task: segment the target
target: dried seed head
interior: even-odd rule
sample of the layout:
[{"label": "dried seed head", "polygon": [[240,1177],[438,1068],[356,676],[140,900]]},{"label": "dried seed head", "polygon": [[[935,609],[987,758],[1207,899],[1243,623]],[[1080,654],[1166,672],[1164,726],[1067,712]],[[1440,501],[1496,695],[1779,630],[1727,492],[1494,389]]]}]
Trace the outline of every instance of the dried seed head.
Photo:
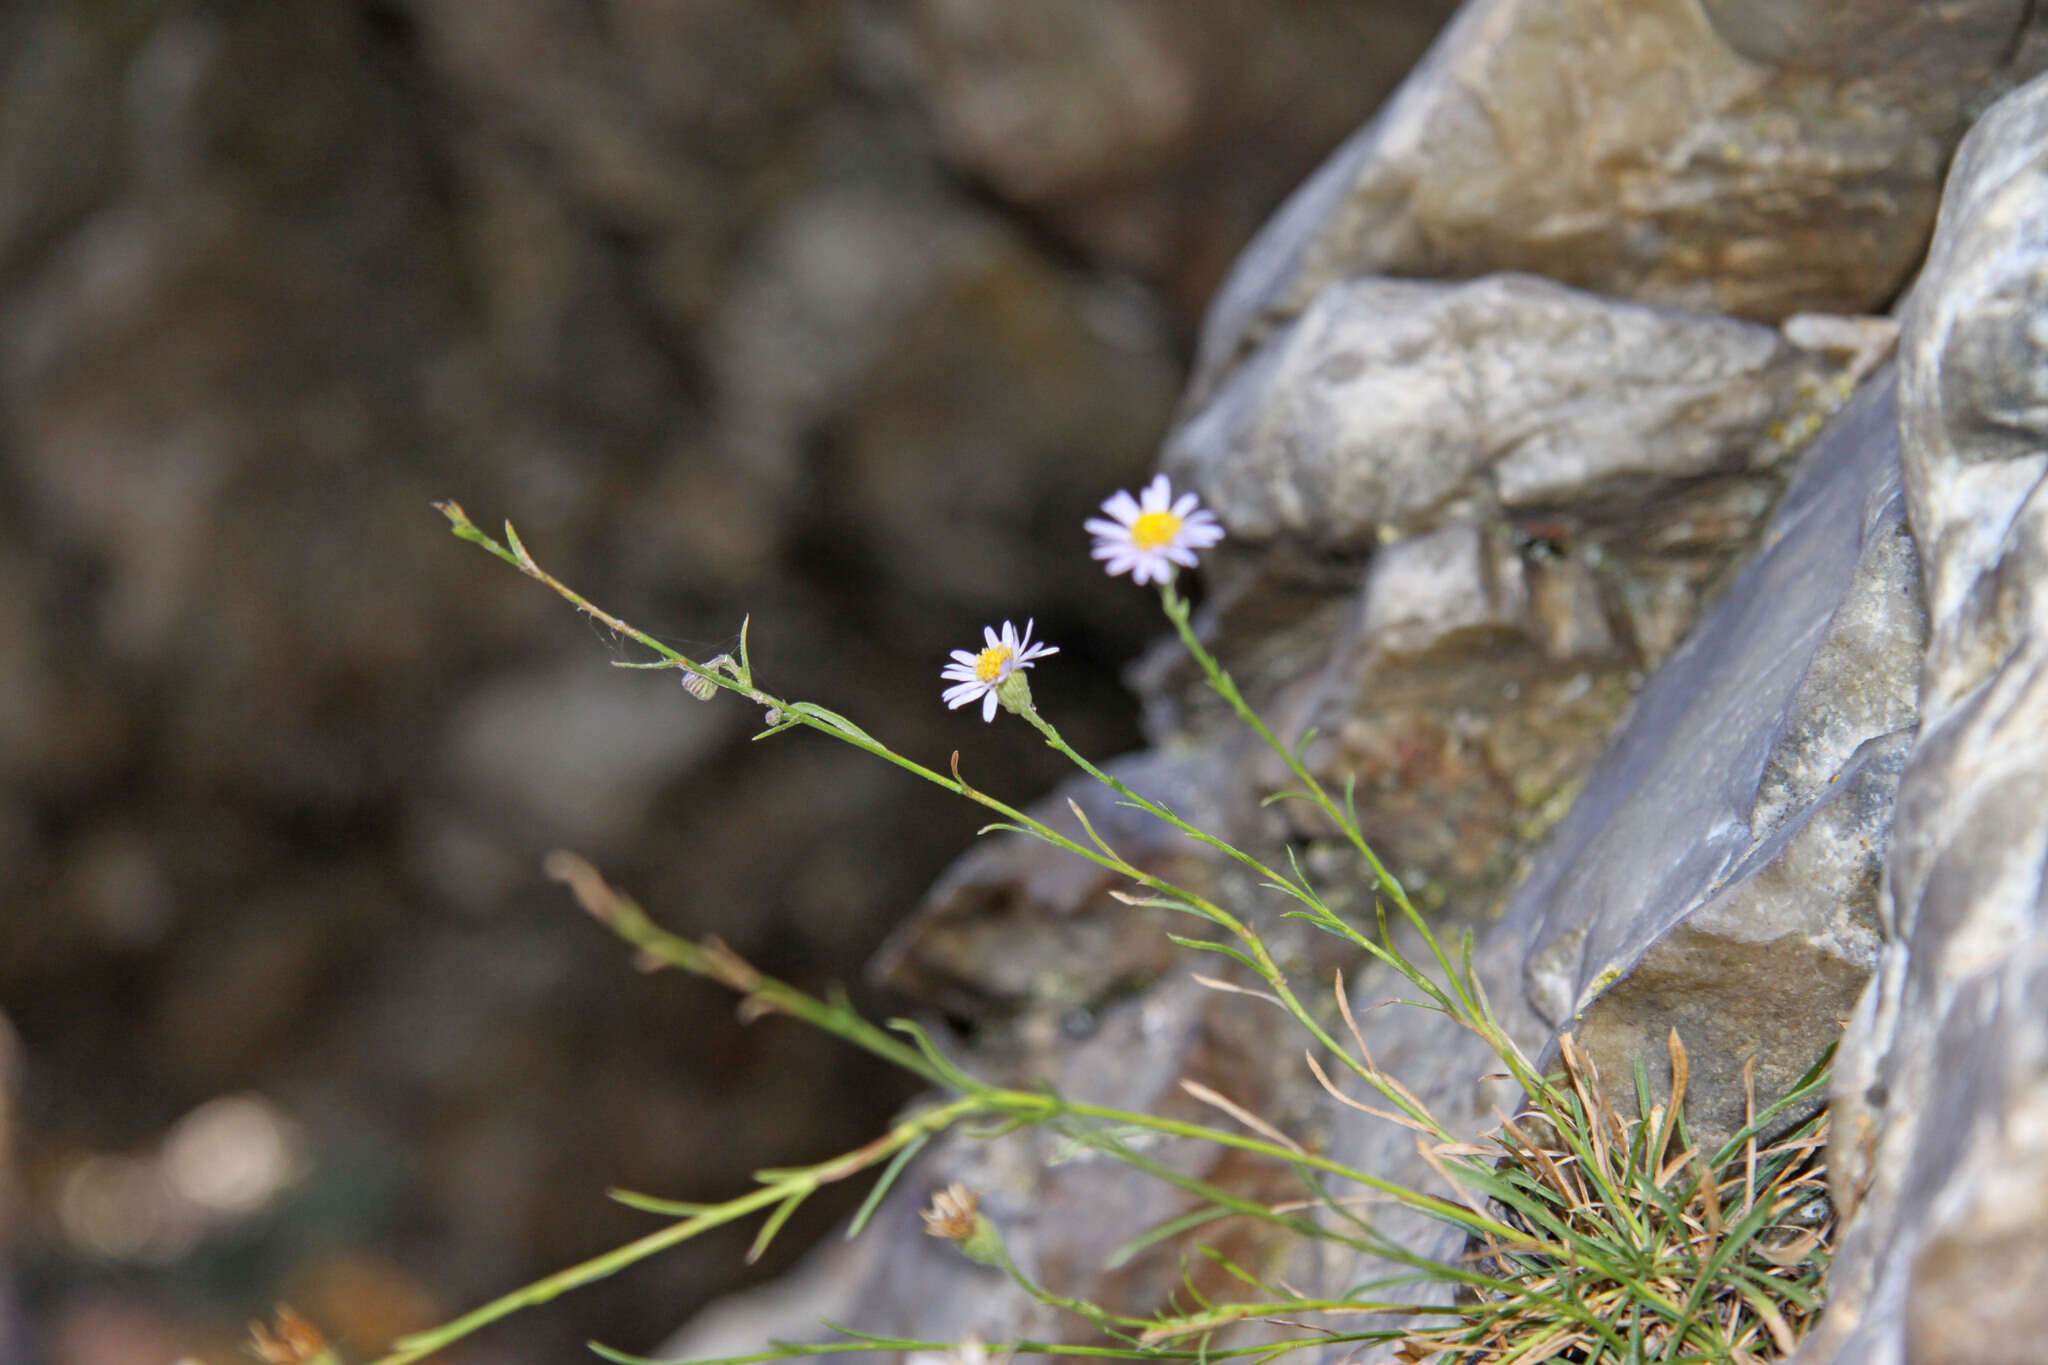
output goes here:
[{"label": "dried seed head", "polygon": [[280,1305],[275,1312],[275,1328],[259,1321],[250,1324],[251,1352],[266,1365],[309,1365],[327,1357],[327,1343],[318,1328],[288,1306]]},{"label": "dried seed head", "polygon": [[973,1234],[978,1217],[978,1195],[959,1182],[955,1182],[933,1195],[931,1206],[921,1212],[928,1235],[963,1243]]}]

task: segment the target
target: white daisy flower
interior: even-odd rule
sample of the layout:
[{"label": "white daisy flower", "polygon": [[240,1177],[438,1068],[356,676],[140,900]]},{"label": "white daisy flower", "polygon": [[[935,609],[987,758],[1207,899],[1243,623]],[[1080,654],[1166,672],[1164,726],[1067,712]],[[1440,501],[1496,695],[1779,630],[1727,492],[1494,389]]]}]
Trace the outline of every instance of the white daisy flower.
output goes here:
[{"label": "white daisy flower", "polygon": [[1022,669],[1030,668],[1036,659],[1058,652],[1056,647],[1030,641],[1034,621],[1029,619],[1020,637],[1012,622],[1004,621],[1000,634],[992,628],[984,627],[985,647],[977,653],[960,650],[951,651],[952,661],[942,671],[942,679],[954,684],[941,695],[950,710],[982,698],[984,722],[991,721],[999,704],[998,690]]},{"label": "white daisy flower", "polygon": [[1095,538],[1091,557],[1106,561],[1106,571],[1113,576],[1130,573],[1137,584],[1168,581],[1177,565],[1193,568],[1197,562],[1196,552],[1211,547],[1225,536],[1213,513],[1200,507],[1197,495],[1189,491],[1175,500],[1166,474],[1158,474],[1138,498],[1120,490],[1101,505],[1108,518],[1090,518],[1084,526]]}]

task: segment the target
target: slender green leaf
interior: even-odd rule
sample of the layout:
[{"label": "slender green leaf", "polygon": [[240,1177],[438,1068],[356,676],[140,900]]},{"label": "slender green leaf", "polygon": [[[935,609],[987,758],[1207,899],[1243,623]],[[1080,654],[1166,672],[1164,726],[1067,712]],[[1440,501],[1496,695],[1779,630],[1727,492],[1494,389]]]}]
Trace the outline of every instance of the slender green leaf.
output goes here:
[{"label": "slender green leaf", "polygon": [[1120,1269],[1138,1255],[1156,1245],[1190,1229],[1233,1215],[1233,1210],[1213,1205],[1206,1205],[1161,1222],[1135,1235],[1116,1248],[1104,1262],[1104,1269],[1111,1272]]},{"label": "slender green leaf", "polygon": [[670,1217],[694,1217],[708,1212],[721,1206],[661,1198],[623,1189],[614,1188],[606,1191],[607,1197],[623,1205],[642,1211]]},{"label": "slender green leaf", "polygon": [[812,1187],[805,1186],[796,1189],[774,1209],[765,1221],[744,1259],[747,1265],[755,1264],[765,1252],[781,1229],[812,1192]]},{"label": "slender green leaf", "polygon": [[791,712],[810,717],[844,733],[871,744],[878,743],[868,733],[846,718],[821,706],[808,702],[792,702],[788,708]]},{"label": "slender green leaf", "polygon": [[1167,933],[1169,940],[1182,947],[1198,951],[1212,952],[1231,958],[1257,973],[1257,965],[1247,954],[1226,944],[1215,941],[1190,938],[1176,934]]},{"label": "slender green leaf", "polygon": [[986,1088],[957,1066],[938,1049],[922,1026],[908,1019],[894,1018],[886,1023],[889,1029],[909,1037],[918,1050],[939,1076],[950,1086],[962,1094],[971,1094]]},{"label": "slender green leaf", "polygon": [[910,1162],[929,1142],[931,1134],[920,1134],[901,1149],[883,1170],[857,1210],[844,1235],[847,1240],[853,1240],[864,1230],[890,1189]]}]

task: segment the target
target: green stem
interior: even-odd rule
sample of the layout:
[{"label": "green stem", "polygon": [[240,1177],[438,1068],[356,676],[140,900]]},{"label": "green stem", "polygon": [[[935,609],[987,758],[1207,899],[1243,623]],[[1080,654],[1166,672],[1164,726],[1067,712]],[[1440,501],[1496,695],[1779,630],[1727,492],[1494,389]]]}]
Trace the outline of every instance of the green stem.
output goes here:
[{"label": "green stem", "polygon": [[467,1336],[522,1309],[546,1303],[565,1292],[606,1277],[709,1230],[786,1201],[801,1190],[844,1179],[878,1163],[909,1142],[946,1129],[959,1120],[986,1111],[982,1097],[971,1095],[905,1120],[879,1139],[824,1163],[784,1173],[762,1187],[516,1290],[434,1329],[400,1339],[393,1350],[373,1365],[411,1365]]},{"label": "green stem", "polygon": [[1101,784],[1113,790],[1128,802],[1148,812],[1190,838],[1242,864],[1299,900],[1313,903],[1313,894],[1256,857],[1189,822],[1169,808],[1141,795],[1116,776],[1102,769],[1068,744],[1053,725],[1032,706],[1018,712],[1041,733],[1051,747]]},{"label": "green stem", "polygon": [[[682,667],[775,713],[777,725],[801,725],[882,759],[938,787],[976,802],[1034,837],[1181,903],[1220,926],[1246,948],[1260,975],[1295,1019],[1351,1072],[1418,1121],[1433,1120],[1339,1043],[1298,999],[1262,939],[1228,911],[1204,897],[1132,865],[1120,856],[1080,843],[1034,817],[967,784],[956,775],[953,779],[898,753],[854,727],[835,725],[755,686],[743,644],[742,677],[736,679],[700,665],[649,634],[597,607],[538,564],[507,522],[505,546],[475,526],[458,503],[437,503],[458,537],[473,542],[549,588],[577,608],[674,665]],[[1284,756],[1361,849],[1412,919],[1422,921],[1350,822],[1248,706],[1229,677],[1193,635],[1186,606],[1169,581],[1162,589],[1168,615],[1216,688],[1258,732]],[[1181,830],[1228,853],[1287,890],[1295,885],[1262,863],[1195,828],[1164,807],[1146,799],[1078,754],[1034,709],[1025,713],[1054,747],[1118,793]],[[1405,965],[1398,956],[1356,934],[1349,936],[1397,968]],[[876,1052],[868,1036],[855,1036],[827,1024],[835,1033]],[[1344,929],[1310,892],[1305,896],[1296,896]],[[921,1059],[911,1070],[927,1079],[931,1075]],[[1441,961],[1448,961],[1432,936],[1428,940]]]},{"label": "green stem", "polygon": [[[1187,899],[1243,945],[1259,975],[1293,1018],[1352,1072],[1418,1121],[1433,1123],[1433,1119],[1398,1090],[1384,1085],[1363,1059],[1356,1058],[1331,1035],[1299,999],[1261,936],[1225,909],[1180,888],[1168,886],[1119,857],[1112,863],[1098,860],[1149,886]],[[1168,808],[1141,795],[1118,778],[1098,767],[1066,742],[1054,726],[1032,706],[1018,712],[1044,735],[1048,745],[1132,804],[1200,842],[1232,857],[1315,909],[1327,911],[1311,891],[1304,890],[1255,857],[1194,826]],[[1385,957],[1380,947],[1358,937],[1353,939]]]},{"label": "green stem", "polygon": [[549,854],[544,865],[549,875],[568,886],[584,909],[652,961],[716,981],[744,997],[752,1010],[790,1015],[838,1037],[936,1085],[947,1086],[947,1081],[919,1051],[871,1024],[847,1006],[824,1003],[776,979],[765,976],[716,939],[696,943],[659,927],[633,899],[608,884],[592,865],[578,855],[559,851]]},{"label": "green stem", "polygon": [[1455,1202],[1416,1191],[1398,1183],[1298,1149],[1204,1125],[1101,1106],[1042,1097],[1059,1107],[1047,1116],[1075,1116],[1176,1137],[1191,1138],[1275,1159],[1294,1166],[1333,1175],[1368,1187],[1405,1206],[1464,1228],[1506,1238],[1526,1239],[1527,1232],[1485,1216]]},{"label": "green stem", "polygon": [[1462,982],[1453,962],[1403,888],[1370,845],[1348,807],[1339,805],[1305,764],[1295,749],[1281,742],[1257,711],[1248,703],[1230,675],[1199,638],[1192,625],[1192,606],[1179,594],[1174,580],[1169,578],[1160,584],[1161,605],[1186,649],[1202,669],[1211,688],[1226,701],[1238,718],[1255,732],[1266,745],[1282,759],[1314,803],[1333,822],[1371,870],[1380,888],[1423,936],[1467,1012],[1476,1013],[1476,1004]]}]

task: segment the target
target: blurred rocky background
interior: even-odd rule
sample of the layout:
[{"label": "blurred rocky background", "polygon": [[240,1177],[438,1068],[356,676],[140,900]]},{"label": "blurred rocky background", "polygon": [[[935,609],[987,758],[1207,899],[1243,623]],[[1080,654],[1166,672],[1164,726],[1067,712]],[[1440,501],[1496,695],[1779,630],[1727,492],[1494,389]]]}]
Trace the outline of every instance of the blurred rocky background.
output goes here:
[{"label": "blurred rocky background", "polygon": [[[747,611],[764,674],[934,761],[958,746],[981,784],[1024,798],[1053,781],[1052,759],[1017,730],[938,711],[938,663],[989,620],[1033,614],[1064,654],[1039,691],[1081,748],[1106,754],[1137,743],[1136,711],[1115,677],[1156,623],[1095,573],[1077,526],[1096,499],[1150,467],[1194,352],[1197,319],[1231,259],[1280,198],[1377,106],[1451,10],[1448,0],[787,0],[20,0],[0,7],[0,1152],[0,1360],[84,1365],[235,1355],[242,1322],[287,1299],[360,1351],[644,1229],[600,1194],[612,1183],[687,1198],[730,1193],[753,1167],[818,1157],[872,1130],[904,1095],[845,1050],[774,1024],[742,1030],[716,991],[632,976],[620,952],[535,875],[543,849],[578,847],[680,929],[718,932],[766,967],[810,985],[849,978],[977,825],[973,812],[803,735],[750,748],[751,717],[607,664],[629,653],[520,577],[449,538],[429,499],[458,496],[485,525],[509,515],[541,559],[628,619],[708,655],[728,645]],[[560,1361],[589,1336],[642,1346],[742,1278],[740,1236],[711,1239],[489,1335],[454,1359]]]}]

